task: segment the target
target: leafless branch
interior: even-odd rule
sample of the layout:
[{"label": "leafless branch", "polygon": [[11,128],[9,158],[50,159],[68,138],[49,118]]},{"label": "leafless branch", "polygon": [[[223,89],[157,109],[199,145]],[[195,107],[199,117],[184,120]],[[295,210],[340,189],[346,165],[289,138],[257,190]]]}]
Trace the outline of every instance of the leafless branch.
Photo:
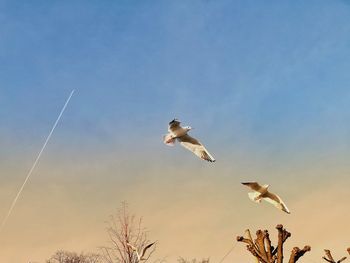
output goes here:
[{"label": "leafless branch", "polygon": [[[103,251],[103,256],[107,263],[139,263],[139,258],[138,253],[142,251],[145,246],[150,242],[147,237],[147,233],[142,224],[142,218],[136,219],[137,218],[129,213],[127,204],[124,202],[118,212],[116,216],[110,216],[108,223],[107,231],[109,239],[110,247],[104,247],[100,249]],[[148,259],[152,256],[155,250],[155,246],[144,260],[142,258],[142,262],[146,263]],[[127,244],[132,244],[136,249],[136,251],[130,248]]]},{"label": "leafless branch", "polygon": [[[326,249],[324,250],[325,252],[325,256],[323,256],[323,259],[326,261],[330,263],[340,263],[346,259],[346,257],[344,257],[337,261],[335,261],[332,255],[330,250]],[[350,253],[350,249],[348,249],[349,255]]]},{"label": "leafless branch", "polygon": [[310,246],[306,246],[302,249],[297,248],[299,247],[294,247],[292,251],[290,256],[289,263],[293,263],[297,262],[300,257],[301,257],[307,252],[311,250],[311,247]]},{"label": "leafless branch", "polygon": [[[267,230],[260,230],[256,231],[256,239],[253,241],[249,230],[246,230],[246,235],[249,237],[238,236],[237,239],[238,242],[242,242],[247,244],[247,250],[261,263],[283,263],[283,246],[285,242],[291,235],[282,225],[277,225],[276,228],[278,232],[278,243],[275,249],[272,245],[271,240],[269,234]],[[310,246],[306,246],[302,249],[295,247],[292,251],[290,256],[289,263],[294,263],[307,252],[311,250]],[[341,263],[339,262],[331,262],[334,263]]]}]

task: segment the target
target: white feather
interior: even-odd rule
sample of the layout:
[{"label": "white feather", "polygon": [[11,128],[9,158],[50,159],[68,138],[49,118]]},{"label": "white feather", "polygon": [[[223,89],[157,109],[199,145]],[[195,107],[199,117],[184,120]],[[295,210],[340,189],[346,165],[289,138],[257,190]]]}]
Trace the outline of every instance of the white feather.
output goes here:
[{"label": "white feather", "polygon": [[248,195],[251,200],[257,203],[260,203],[261,202],[261,198],[259,199],[255,199],[261,194],[258,192],[249,192]]}]

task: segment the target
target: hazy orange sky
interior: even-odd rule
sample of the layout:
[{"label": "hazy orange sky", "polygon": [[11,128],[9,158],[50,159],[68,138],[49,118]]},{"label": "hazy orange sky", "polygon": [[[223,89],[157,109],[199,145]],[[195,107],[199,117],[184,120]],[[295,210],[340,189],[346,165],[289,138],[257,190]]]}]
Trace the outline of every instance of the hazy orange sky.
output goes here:
[{"label": "hazy orange sky", "polygon": [[[98,251],[97,247],[107,244],[106,222],[111,214],[115,213],[124,199],[129,203],[130,211],[143,218],[151,240],[158,240],[159,244],[155,258],[166,257],[171,263],[180,256],[191,258],[196,257],[209,257],[216,263],[235,242],[235,237],[244,233],[245,229],[249,227],[253,232],[260,228],[270,229],[272,238],[276,240],[274,226],[281,222],[293,235],[287,243],[288,251],[295,245],[302,246],[308,244],[312,246],[311,260],[319,260],[324,248],[332,248],[336,255],[344,255],[350,230],[347,226],[349,212],[347,199],[348,169],[335,161],[321,159],[318,165],[307,165],[307,157],[302,161],[291,163],[285,161],[279,164],[267,163],[263,156],[250,159],[248,153],[241,156],[220,155],[220,148],[212,141],[212,148],[217,154],[218,162],[213,165],[196,159],[182,149],[169,149],[160,144],[144,154],[139,153],[119,152],[84,154],[74,157],[72,153],[65,153],[58,157],[56,153],[60,146],[53,142],[24,192],[14,212],[1,235],[2,261],[11,262],[42,261],[58,249],[81,251]],[[282,195],[292,212],[289,216],[266,203],[257,206],[247,198],[247,191],[239,182],[249,179],[271,184],[271,190]],[[15,158],[11,158],[1,166],[7,168],[1,173],[13,175],[5,183],[1,182],[1,208],[0,213],[5,214],[14,192],[32,158],[18,154]],[[227,261],[249,260],[244,244],[239,244]],[[163,163],[157,163],[158,155],[162,156]],[[302,181],[296,179],[296,175],[304,177]]]},{"label": "hazy orange sky", "polygon": [[[174,262],[178,257],[195,258],[210,257],[213,263],[218,262],[245,230],[269,229],[275,239],[275,224],[282,223],[293,235],[286,244],[288,252],[294,246],[312,245],[312,252],[301,259],[306,262],[320,262],[324,247],[331,249],[337,258],[346,254],[346,248],[350,246],[349,210],[350,106],[349,72],[350,64],[350,4],[340,0],[280,1],[212,0],[176,1],[14,1],[0,0],[0,121],[0,219],[4,218],[69,93],[75,88],[75,93],[40,160],[0,235],[0,263],[42,262],[59,249],[90,252],[107,243],[106,220],[120,208],[121,202],[128,201],[131,212],[143,217],[151,240],[158,240],[158,248],[154,258]],[[179,146],[171,148],[161,143],[168,123],[174,116],[195,128],[190,133],[203,142],[216,159],[216,163],[206,163]],[[239,183],[252,180],[271,185],[270,189],[281,196],[291,211],[289,216],[266,203],[258,205],[249,200],[246,188]],[[239,244],[224,263],[251,260],[243,244]]]}]

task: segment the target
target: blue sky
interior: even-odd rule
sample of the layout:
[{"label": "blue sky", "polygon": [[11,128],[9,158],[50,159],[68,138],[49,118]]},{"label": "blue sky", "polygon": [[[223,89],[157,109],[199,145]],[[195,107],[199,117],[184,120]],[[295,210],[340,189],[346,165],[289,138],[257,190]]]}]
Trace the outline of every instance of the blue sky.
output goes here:
[{"label": "blue sky", "polygon": [[91,139],[112,136],[118,128],[127,134],[139,126],[155,132],[174,116],[204,128],[216,126],[221,133],[232,134],[239,138],[243,134],[249,134],[253,140],[275,142],[292,139],[301,134],[310,132],[330,136],[335,134],[348,135],[349,130],[347,106],[350,98],[348,86],[349,79],[350,7],[346,1],[153,1],[146,4],[139,1],[55,1],[51,2],[1,1],[0,21],[1,96],[3,132],[19,131],[19,136],[37,136],[38,129],[46,130],[72,88],[76,89],[76,94],[65,117],[67,135],[79,138],[84,133]]},{"label": "blue sky", "polygon": [[323,162],[333,158],[336,164],[344,166],[349,152],[350,116],[348,108],[350,97],[348,69],[350,65],[350,5],[345,1],[175,1],[154,1],[147,3],[136,1],[77,1],[73,3],[66,1],[41,2],[2,1],[0,15],[0,52],[1,106],[0,117],[3,124],[0,128],[1,140],[4,146],[0,151],[4,159],[19,153],[31,155],[39,149],[65,100],[73,88],[76,92],[53,137],[51,153],[77,155],[82,152],[94,159],[95,151],[107,154],[118,150],[143,151],[149,156],[163,156],[163,146],[160,140],[170,119],[177,117],[195,128],[193,134],[206,143],[219,159],[230,159],[233,154],[254,163],[260,161],[282,166],[292,164]]}]

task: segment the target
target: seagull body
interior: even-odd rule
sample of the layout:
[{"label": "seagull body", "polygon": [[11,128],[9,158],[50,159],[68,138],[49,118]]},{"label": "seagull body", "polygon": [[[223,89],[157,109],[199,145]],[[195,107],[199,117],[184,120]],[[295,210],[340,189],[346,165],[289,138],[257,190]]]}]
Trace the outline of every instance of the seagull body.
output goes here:
[{"label": "seagull body", "polygon": [[257,203],[260,203],[262,199],[272,204],[277,208],[289,214],[291,213],[285,204],[279,196],[268,191],[268,189],[269,185],[266,185],[266,184],[262,186],[256,182],[245,182],[241,184],[248,186],[250,188],[255,191],[253,192],[248,193],[249,198],[253,201]]},{"label": "seagull body", "polygon": [[148,260],[146,259],[149,259],[144,257],[146,252],[149,248],[155,244],[155,242],[154,242],[152,243],[151,243],[143,248],[141,254],[138,252],[137,248],[129,243],[126,243],[128,247],[130,247],[136,254],[138,261],[138,262]]},{"label": "seagull body", "polygon": [[185,127],[180,126],[180,122],[176,118],[169,123],[168,129],[168,133],[164,136],[163,140],[166,145],[173,146],[175,145],[176,140],[178,140],[182,146],[191,151],[200,158],[207,161],[211,162],[215,162],[214,158],[198,140],[188,135],[188,133],[192,128],[189,126],[183,126]]},{"label": "seagull body", "polygon": [[169,133],[173,138],[182,136],[188,134],[186,133],[192,129],[190,126],[181,127],[180,125],[180,122],[178,120],[174,119],[169,124],[168,131]]}]

